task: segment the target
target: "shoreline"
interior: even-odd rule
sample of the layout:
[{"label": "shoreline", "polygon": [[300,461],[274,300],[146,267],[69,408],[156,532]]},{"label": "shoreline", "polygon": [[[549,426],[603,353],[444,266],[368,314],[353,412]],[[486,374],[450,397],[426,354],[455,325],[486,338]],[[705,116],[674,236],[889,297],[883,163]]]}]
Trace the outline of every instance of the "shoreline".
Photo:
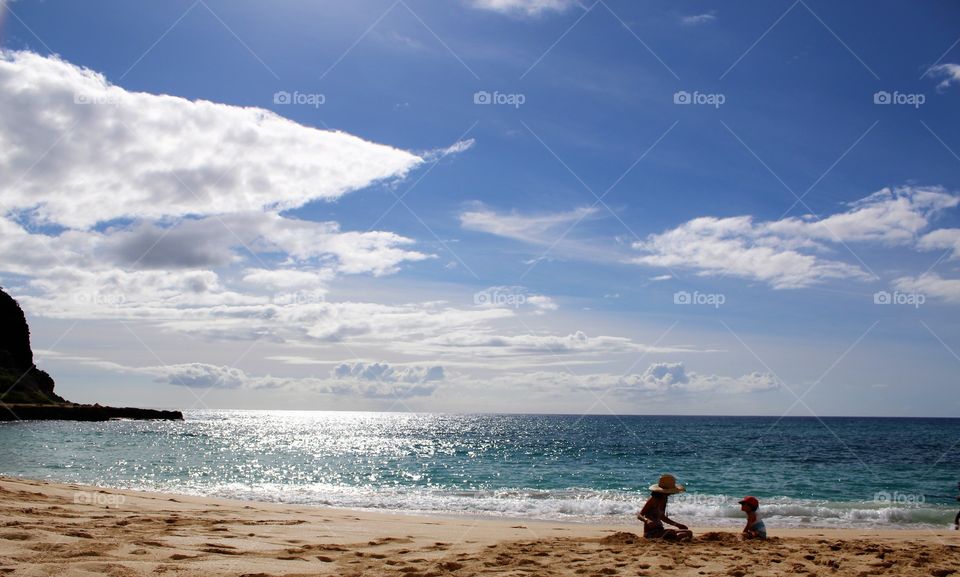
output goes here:
[{"label": "shoreline", "polygon": [[587,524],[564,522],[415,515],[399,512],[376,512],[111,489],[0,476],[0,572],[16,575],[113,575],[120,577],[163,574],[188,575],[243,575],[263,577],[286,575],[394,575],[410,577],[489,574],[578,576],[587,575],[780,575],[787,573],[814,575],[960,575],[960,532],[905,529],[770,529],[771,539],[765,542],[739,542],[739,529],[695,527],[696,540],[683,544],[642,540],[640,523]]},{"label": "shoreline", "polygon": [[[88,485],[82,482],[71,482],[10,475],[0,475],[0,480],[40,481],[47,484],[89,488],[114,492],[127,492],[213,500],[218,499],[247,504],[265,504],[312,509],[330,509],[360,513],[438,518],[452,521],[467,520],[486,520],[522,523],[544,523],[588,527],[596,526],[611,527],[638,527],[631,512],[601,515],[579,515],[569,514],[567,518],[560,518],[492,509],[463,510],[459,509],[419,509],[399,507],[344,504],[338,505],[327,502],[274,499],[264,494],[255,494],[239,496],[194,493],[160,489],[124,488],[108,485]],[[893,531],[940,532],[952,530],[952,518],[957,511],[953,506],[945,509],[950,522],[932,523],[901,523],[893,521],[884,525],[867,521],[857,524],[835,524],[825,521],[833,517],[823,517],[821,523],[805,521],[800,525],[778,517],[770,508],[778,506],[778,501],[768,498],[766,502],[767,510],[764,517],[781,533],[798,534],[823,531],[851,531],[863,533]],[[699,518],[697,512],[677,512],[675,508],[684,504],[671,502],[673,513],[680,521],[692,520],[700,531],[728,531],[742,528],[743,518],[730,516]],[[631,502],[638,511],[647,496],[641,495]],[[848,501],[835,504],[850,505]]]}]

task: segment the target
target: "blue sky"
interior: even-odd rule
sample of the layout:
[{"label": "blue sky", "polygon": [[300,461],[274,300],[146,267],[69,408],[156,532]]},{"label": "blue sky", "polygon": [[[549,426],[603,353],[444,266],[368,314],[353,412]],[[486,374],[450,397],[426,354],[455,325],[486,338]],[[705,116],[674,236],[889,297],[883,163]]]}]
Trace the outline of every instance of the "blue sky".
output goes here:
[{"label": "blue sky", "polygon": [[195,407],[634,413],[957,415],[960,199],[960,10],[948,3],[786,2],[570,2],[559,0],[288,2],[74,2],[16,0],[3,6],[0,142],[5,142],[0,282],[24,304],[34,328],[34,346],[65,397],[80,401]]}]

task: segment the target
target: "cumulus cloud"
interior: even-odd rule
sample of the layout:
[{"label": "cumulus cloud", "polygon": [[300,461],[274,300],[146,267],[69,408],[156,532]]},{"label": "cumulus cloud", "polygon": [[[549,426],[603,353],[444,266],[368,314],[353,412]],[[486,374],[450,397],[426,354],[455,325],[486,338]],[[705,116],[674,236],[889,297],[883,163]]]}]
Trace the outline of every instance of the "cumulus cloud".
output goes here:
[{"label": "cumulus cloud", "polygon": [[309,289],[325,292],[327,283],[333,278],[334,274],[330,269],[315,270],[303,269],[273,269],[251,268],[245,270],[242,278],[243,282],[273,290]]},{"label": "cumulus cloud", "polygon": [[250,386],[250,380],[244,371],[236,368],[199,363],[184,364],[150,367],[135,370],[133,371],[157,375],[157,381],[180,385],[193,388],[222,388],[233,389]]},{"label": "cumulus cloud", "polygon": [[[268,338],[272,340],[315,336],[320,340],[383,329],[386,335],[409,334],[450,323],[457,328],[492,315],[470,310],[461,315],[420,306],[372,308],[363,303],[326,304],[322,298],[339,275],[390,275],[406,264],[434,257],[414,249],[415,240],[387,231],[347,231],[336,222],[315,222],[279,213],[315,200],[333,200],[372,183],[401,178],[424,162],[420,156],[341,133],[301,126],[264,110],[129,91],[109,83],[103,76],[54,57],[5,50],[0,57],[0,173],[10,176],[0,181],[0,275],[15,275],[22,290],[21,299],[37,315],[75,319],[123,319],[158,323],[161,328],[215,338]],[[473,141],[465,141],[443,150],[447,155],[467,150]]]},{"label": "cumulus cloud", "polygon": [[424,161],[413,153],[366,141],[346,133],[305,127],[265,110],[130,91],[111,84],[100,74],[59,59],[26,52],[0,52],[0,172],[9,176],[0,181],[0,194],[7,209],[30,211],[34,221],[81,229],[118,218],[156,219],[162,217],[292,209],[317,199],[332,200],[381,180],[402,177]]},{"label": "cumulus cloud", "polygon": [[377,381],[393,383],[424,383],[443,380],[445,376],[444,368],[438,365],[430,366],[414,366],[394,367],[387,363],[354,362],[338,364],[331,372],[331,376],[338,379],[354,379],[364,381]]},{"label": "cumulus cloud", "polygon": [[795,242],[809,240],[855,242],[875,242],[890,246],[897,245],[906,245],[914,242],[921,231],[928,227],[933,217],[943,210],[957,207],[960,197],[947,192],[941,187],[900,187],[895,189],[885,188],[862,199],[849,204],[848,210],[817,220],[811,217],[803,218],[788,218],[766,224],[770,233]]},{"label": "cumulus cloud", "polygon": [[550,297],[543,295],[534,294],[527,297],[527,303],[534,307],[536,313],[541,314],[545,313],[547,311],[551,311],[559,309],[559,305]]},{"label": "cumulus cloud", "polygon": [[893,284],[895,289],[904,293],[918,294],[934,298],[951,303],[960,303],[960,279],[944,279],[938,273],[929,272],[915,277],[902,277],[895,280]]},{"label": "cumulus cloud", "polygon": [[283,377],[268,375],[252,375],[239,368],[203,363],[190,363],[155,366],[134,367],[88,358],[77,358],[80,362],[116,372],[149,376],[156,382],[193,388],[244,389],[276,389],[342,396],[359,396],[372,399],[385,398],[407,398],[431,395],[445,378],[443,366],[414,366],[394,367],[387,363],[344,363],[337,366],[327,378],[311,377]]},{"label": "cumulus cloud", "polygon": [[508,14],[517,14],[533,16],[549,12],[562,12],[578,3],[574,0],[472,0],[471,3],[475,8],[493,11]]},{"label": "cumulus cloud", "polygon": [[224,232],[203,221],[189,221],[177,227],[163,228],[149,222],[140,222],[130,228],[108,235],[91,235],[93,239],[101,240],[106,258],[123,266],[160,269],[207,268],[229,265],[236,258],[232,249],[235,242],[224,242]]},{"label": "cumulus cloud", "polygon": [[822,256],[838,249],[839,243],[872,243],[888,246],[917,246],[920,235],[938,212],[958,206],[958,197],[940,188],[901,187],[896,189],[884,189],[849,205],[847,210],[818,220],[811,216],[786,218],[775,221],[756,221],[750,216],[720,218],[710,217],[696,218],[665,232],[651,235],[632,246],[643,254],[632,259],[636,264],[693,269],[703,276],[732,276],[765,282],[778,289],[806,287],[830,279],[870,280],[871,276],[859,266]]},{"label": "cumulus cloud", "polygon": [[918,248],[925,250],[948,250],[952,251],[951,259],[955,259],[960,258],[960,229],[953,228],[951,229],[940,229],[929,233],[920,238],[918,244]]},{"label": "cumulus cloud", "polygon": [[[340,274],[371,274],[379,276],[396,272],[403,263],[427,260],[433,256],[409,248],[415,241],[391,232],[377,231],[360,232],[342,231],[337,222],[317,222],[284,217],[269,213],[250,213],[183,220],[165,226],[141,222],[125,227],[112,227],[102,231],[67,231],[56,236],[26,230],[21,224],[0,218],[0,269],[20,273],[32,271],[36,274],[44,274],[36,265],[42,262],[46,267],[76,265],[88,270],[115,267],[127,270],[155,269],[159,270],[210,269],[241,262],[252,257],[263,263],[262,257],[280,256],[301,267],[318,266]],[[22,265],[23,258],[33,259],[30,268]]]},{"label": "cumulus cloud", "polygon": [[945,90],[953,84],[960,84],[960,64],[950,63],[935,65],[928,69],[927,74],[935,78],[942,78],[941,82],[938,84],[937,89],[941,91]]},{"label": "cumulus cloud", "polygon": [[685,392],[708,392],[715,391],[727,393],[747,393],[773,390],[779,386],[774,376],[768,373],[755,372],[739,377],[731,377],[688,372],[682,363],[653,363],[641,374],[633,374],[620,378],[616,386],[629,392],[656,393]]}]

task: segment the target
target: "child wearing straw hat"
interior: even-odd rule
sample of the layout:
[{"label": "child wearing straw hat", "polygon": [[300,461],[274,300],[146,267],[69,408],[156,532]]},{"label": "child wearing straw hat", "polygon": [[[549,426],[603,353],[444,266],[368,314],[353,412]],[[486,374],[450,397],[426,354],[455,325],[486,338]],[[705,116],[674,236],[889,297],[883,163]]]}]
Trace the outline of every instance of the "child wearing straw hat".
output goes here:
[{"label": "child wearing straw hat", "polygon": [[[685,492],[684,486],[678,484],[675,477],[669,474],[665,474],[660,477],[658,483],[650,486],[651,495],[641,511],[637,513],[637,518],[644,522],[644,537],[648,539],[662,539],[675,541],[692,540],[693,534],[686,525],[674,521],[667,516],[666,507],[669,495]],[[665,529],[664,523],[672,525],[677,529]]]}]

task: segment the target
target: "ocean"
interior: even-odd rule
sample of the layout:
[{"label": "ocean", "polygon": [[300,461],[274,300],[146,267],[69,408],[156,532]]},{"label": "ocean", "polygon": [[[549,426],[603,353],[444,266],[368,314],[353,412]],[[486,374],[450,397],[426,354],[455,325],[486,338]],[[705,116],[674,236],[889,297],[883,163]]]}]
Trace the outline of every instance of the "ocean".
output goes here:
[{"label": "ocean", "polygon": [[111,487],[289,503],[447,515],[489,516],[583,522],[630,523],[662,472],[674,473],[688,492],[671,497],[668,513],[677,521],[700,526],[740,526],[744,518],[736,501],[748,494],[759,497],[767,527],[841,527],[942,528],[953,525],[960,469],[960,419],[812,418],[661,416],[470,415],[392,413],[198,410],[185,412],[185,421],[17,422],[0,424],[0,475]]}]

